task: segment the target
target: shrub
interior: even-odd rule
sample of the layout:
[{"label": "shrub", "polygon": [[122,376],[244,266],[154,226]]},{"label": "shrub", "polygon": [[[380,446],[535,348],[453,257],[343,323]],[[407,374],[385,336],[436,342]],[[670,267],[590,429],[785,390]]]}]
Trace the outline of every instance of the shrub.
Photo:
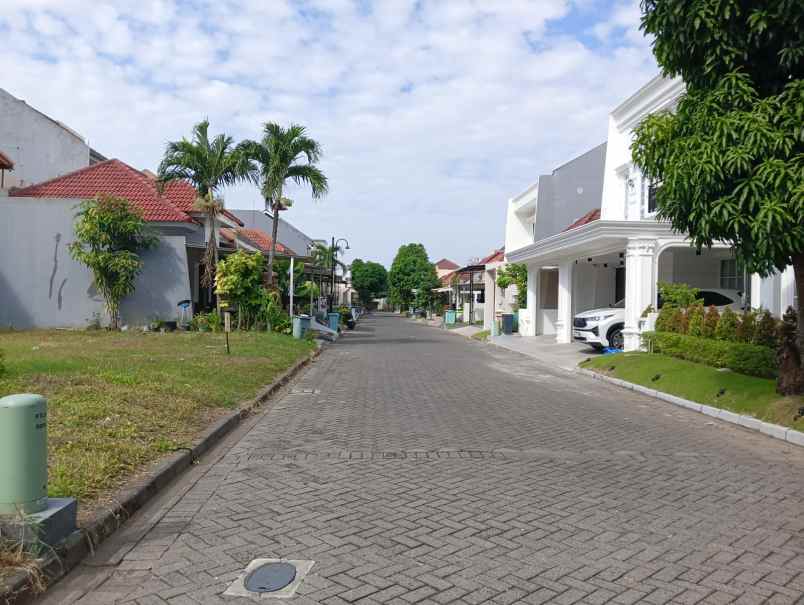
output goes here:
[{"label": "shrub", "polygon": [[753,343],[754,341],[756,329],[756,315],[753,311],[748,310],[738,317],[738,320],[736,328],[736,339],[738,342]]},{"label": "shrub", "polygon": [[663,354],[715,367],[728,368],[739,373],[766,378],[775,378],[778,368],[774,351],[766,347],[751,344],[709,339],[671,333],[654,332],[643,334],[644,340],[650,344],[654,352]]},{"label": "shrub", "polygon": [[667,306],[663,306],[659,312],[655,324],[656,331],[661,332],[668,332],[672,331],[672,320],[674,313],[674,308]]},{"label": "shrub", "polygon": [[715,338],[719,340],[732,341],[736,341],[738,319],[736,314],[729,308],[726,308],[719,320],[715,333]]},{"label": "shrub", "polygon": [[659,282],[658,286],[659,296],[663,306],[668,306],[682,308],[686,308],[696,304],[699,300],[698,296],[699,290],[683,283]]},{"label": "shrub", "polygon": [[688,321],[687,316],[683,309],[679,308],[673,308],[670,321],[670,331],[679,334],[686,334],[688,330]]},{"label": "shrub", "polygon": [[704,310],[702,305],[693,305],[688,311],[688,328],[687,333],[691,336],[700,337],[704,336]]},{"label": "shrub", "polygon": [[714,305],[710,305],[704,317],[702,336],[706,338],[715,338],[716,332],[720,319],[720,315],[717,309]]},{"label": "shrub", "polygon": [[213,312],[197,314],[193,317],[190,323],[190,329],[197,331],[205,331],[220,332],[223,327],[223,320],[217,312],[211,311]]},{"label": "shrub", "polygon": [[778,322],[768,310],[763,310],[760,314],[756,326],[754,340],[755,344],[774,348],[777,346],[777,338]]}]

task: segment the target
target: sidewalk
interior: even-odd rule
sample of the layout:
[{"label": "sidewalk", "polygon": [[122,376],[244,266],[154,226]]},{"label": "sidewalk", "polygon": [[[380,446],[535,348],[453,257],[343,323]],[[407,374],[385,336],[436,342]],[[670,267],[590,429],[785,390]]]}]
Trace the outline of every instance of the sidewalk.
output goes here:
[{"label": "sidewalk", "polygon": [[596,349],[580,343],[560,344],[555,343],[555,336],[545,336],[523,337],[518,334],[492,336],[489,341],[493,344],[528,356],[553,366],[572,371],[576,370],[579,363],[589,357],[601,354]]}]

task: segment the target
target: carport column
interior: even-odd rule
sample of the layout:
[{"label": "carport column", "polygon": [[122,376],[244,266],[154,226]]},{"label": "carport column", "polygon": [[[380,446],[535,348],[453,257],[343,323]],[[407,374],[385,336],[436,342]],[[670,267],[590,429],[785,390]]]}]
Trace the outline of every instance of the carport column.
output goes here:
[{"label": "carport column", "polygon": [[526,308],[519,311],[519,331],[522,336],[536,336],[536,328],[537,306],[539,298],[539,267],[528,265],[527,280]]},{"label": "carport column", "polygon": [[657,244],[654,239],[629,239],[625,255],[625,265],[626,287],[625,298],[624,351],[640,350],[641,346],[639,324],[642,313],[650,305],[656,304],[654,294],[656,281],[654,273],[655,259]]},{"label": "carport column", "polygon": [[564,262],[559,265],[558,278],[558,292],[557,309],[556,332],[556,343],[568,343],[572,342],[572,322],[573,318],[572,309],[572,294],[573,272],[576,261],[573,260]]}]

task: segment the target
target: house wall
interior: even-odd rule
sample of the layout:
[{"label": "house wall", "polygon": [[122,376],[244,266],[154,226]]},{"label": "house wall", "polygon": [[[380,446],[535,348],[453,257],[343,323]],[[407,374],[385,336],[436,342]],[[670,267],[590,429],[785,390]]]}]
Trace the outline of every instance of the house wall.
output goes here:
[{"label": "house wall", "polygon": [[539,178],[539,185],[536,220],[534,231],[534,242],[566,230],[568,226],[591,210],[599,208],[603,186],[603,178],[607,144],[603,143],[561,166],[550,175],[544,175]]},{"label": "house wall", "polygon": [[[77,200],[0,197],[0,211],[5,219],[0,224],[0,325],[18,328],[85,327],[97,312],[105,319],[103,301],[94,288],[90,271],[72,259],[67,247],[74,239],[73,224]],[[144,268],[138,279],[135,293],[123,302],[121,312],[124,323],[140,325],[155,317],[167,320],[176,319],[178,301],[191,297],[184,235],[161,235],[158,247],[143,254]]]},{"label": "house wall", "polygon": [[5,173],[5,188],[34,184],[62,175],[89,165],[90,148],[80,135],[72,131],[0,88],[0,151],[8,155],[15,165],[14,171]]},{"label": "house wall", "polygon": [[[298,255],[307,256],[308,248],[313,244],[313,239],[298,229],[290,223],[280,217],[278,228],[278,241],[289,248]],[[270,236],[272,232],[272,218],[265,215],[262,211],[244,210],[233,210],[237,217],[241,219],[247,228],[255,228],[260,229]]]}]

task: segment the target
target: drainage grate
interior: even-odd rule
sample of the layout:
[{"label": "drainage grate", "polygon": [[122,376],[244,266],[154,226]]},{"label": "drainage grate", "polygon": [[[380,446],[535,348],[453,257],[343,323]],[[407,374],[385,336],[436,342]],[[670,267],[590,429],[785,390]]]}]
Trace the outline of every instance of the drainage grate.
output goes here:
[{"label": "drainage grate", "polygon": [[244,580],[244,585],[247,591],[258,593],[267,593],[279,591],[291,584],[296,579],[296,569],[293,565],[283,562],[274,562],[264,564],[251,571]]}]

